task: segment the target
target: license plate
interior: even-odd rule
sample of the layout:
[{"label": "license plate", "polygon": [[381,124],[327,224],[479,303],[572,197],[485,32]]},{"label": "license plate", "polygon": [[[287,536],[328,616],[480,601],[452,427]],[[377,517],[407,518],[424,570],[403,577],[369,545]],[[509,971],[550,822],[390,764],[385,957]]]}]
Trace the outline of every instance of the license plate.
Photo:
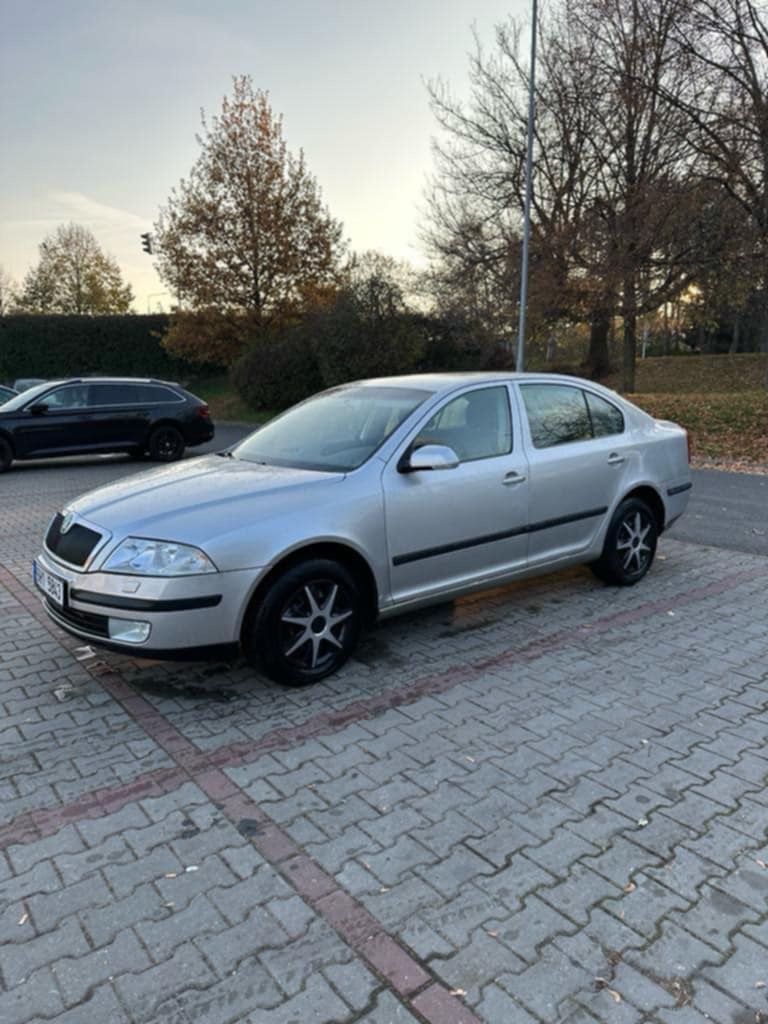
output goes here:
[{"label": "license plate", "polygon": [[36,562],[33,562],[33,579],[37,587],[56,604],[60,606],[64,606],[66,599],[66,581],[65,581],[41,568]]}]

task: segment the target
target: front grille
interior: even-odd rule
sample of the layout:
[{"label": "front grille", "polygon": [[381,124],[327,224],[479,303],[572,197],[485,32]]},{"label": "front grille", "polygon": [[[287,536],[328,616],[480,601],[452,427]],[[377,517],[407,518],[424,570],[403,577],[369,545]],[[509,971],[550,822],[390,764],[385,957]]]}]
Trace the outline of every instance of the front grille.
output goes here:
[{"label": "front grille", "polygon": [[60,532],[64,516],[58,512],[49,528],[45,540],[48,550],[62,560],[72,565],[83,566],[94,549],[101,539],[100,534],[79,524],[75,524],[65,533]]},{"label": "front grille", "polygon": [[108,623],[108,617],[101,615],[75,610],[71,608],[63,608],[46,599],[47,607],[55,616],[71,625],[72,627],[96,636],[109,638]]}]

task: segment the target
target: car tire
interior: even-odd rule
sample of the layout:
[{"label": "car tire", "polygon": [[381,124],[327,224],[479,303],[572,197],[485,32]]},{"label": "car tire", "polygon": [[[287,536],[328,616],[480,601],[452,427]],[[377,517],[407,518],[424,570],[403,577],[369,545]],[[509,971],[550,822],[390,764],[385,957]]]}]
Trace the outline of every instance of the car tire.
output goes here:
[{"label": "car tire", "polygon": [[0,438],[0,473],[4,472],[10,469],[13,459],[13,451],[10,444],[4,438]]},{"label": "car tire", "polygon": [[613,516],[607,531],[602,554],[590,567],[595,576],[609,584],[621,586],[632,586],[639,582],[649,570],[654,560],[658,538],[658,525],[654,513],[646,503],[638,498],[629,498],[620,503]]},{"label": "car tire", "polygon": [[154,429],[150,435],[148,443],[149,456],[153,461],[170,463],[183,457],[185,446],[184,437],[177,428],[169,424],[160,426]]},{"label": "car tire", "polygon": [[347,660],[357,644],[363,619],[363,599],[357,579],[344,565],[332,560],[318,558],[299,563],[275,580],[247,618],[242,637],[243,651],[247,660],[273,680],[290,685],[311,684],[337,671]]}]

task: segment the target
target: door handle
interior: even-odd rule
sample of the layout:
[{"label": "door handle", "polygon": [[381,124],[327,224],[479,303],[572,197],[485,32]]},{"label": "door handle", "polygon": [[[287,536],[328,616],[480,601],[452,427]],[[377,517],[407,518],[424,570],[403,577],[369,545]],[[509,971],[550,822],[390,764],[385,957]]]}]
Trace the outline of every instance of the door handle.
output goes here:
[{"label": "door handle", "polygon": [[525,475],[513,471],[505,475],[502,482],[505,486],[513,485],[524,482],[526,479]]},{"label": "door handle", "polygon": [[622,455],[616,453],[612,453],[608,458],[608,464],[612,465],[616,465],[621,464],[626,461],[626,457]]}]

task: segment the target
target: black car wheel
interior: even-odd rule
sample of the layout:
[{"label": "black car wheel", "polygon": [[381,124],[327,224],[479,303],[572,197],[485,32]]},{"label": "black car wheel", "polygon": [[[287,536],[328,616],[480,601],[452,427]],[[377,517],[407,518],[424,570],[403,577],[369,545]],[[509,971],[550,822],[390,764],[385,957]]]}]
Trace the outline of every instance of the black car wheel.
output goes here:
[{"label": "black car wheel", "polygon": [[164,462],[171,462],[179,459],[184,455],[185,443],[182,433],[175,427],[170,425],[156,427],[149,439],[148,448],[150,457],[153,461]]},{"label": "black car wheel", "polygon": [[0,472],[3,472],[9,469],[13,460],[13,452],[11,446],[4,438],[0,438]]},{"label": "black car wheel", "polygon": [[329,559],[312,559],[288,570],[274,582],[246,622],[242,639],[244,653],[249,661],[274,680],[293,685],[313,683],[335,672],[345,663],[357,644],[363,616],[362,598],[356,579],[343,565]]},{"label": "black car wheel", "polygon": [[589,566],[594,574],[603,581],[614,585],[631,586],[640,581],[651,567],[655,554],[658,538],[658,526],[653,511],[639,498],[629,498],[619,505],[609,525],[601,558]]}]

